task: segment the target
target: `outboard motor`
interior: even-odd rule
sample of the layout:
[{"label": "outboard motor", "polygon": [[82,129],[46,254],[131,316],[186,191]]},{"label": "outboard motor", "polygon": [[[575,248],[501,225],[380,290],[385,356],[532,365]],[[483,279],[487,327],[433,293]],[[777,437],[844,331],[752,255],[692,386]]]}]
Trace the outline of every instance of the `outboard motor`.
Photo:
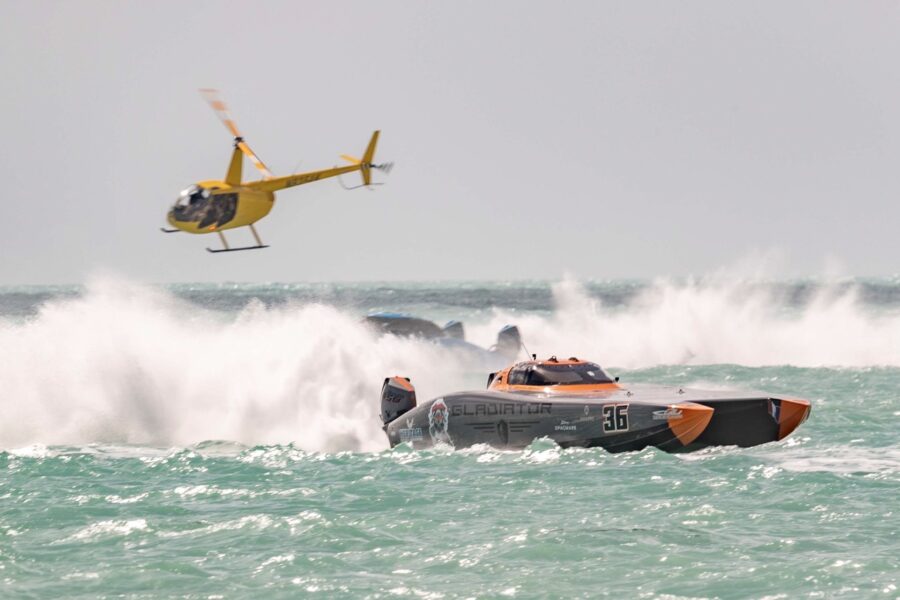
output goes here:
[{"label": "outboard motor", "polygon": [[522,345],[520,333],[517,326],[513,325],[507,325],[499,331],[496,345],[491,348],[491,350],[509,358],[514,358],[518,353]]},{"label": "outboard motor", "polygon": [[443,327],[443,331],[446,337],[460,340],[464,340],[465,338],[463,323],[455,320],[451,320]]},{"label": "outboard motor", "polygon": [[382,420],[386,425],[403,414],[416,407],[416,397],[415,390],[409,379],[397,376],[385,378],[381,393],[381,416]]}]

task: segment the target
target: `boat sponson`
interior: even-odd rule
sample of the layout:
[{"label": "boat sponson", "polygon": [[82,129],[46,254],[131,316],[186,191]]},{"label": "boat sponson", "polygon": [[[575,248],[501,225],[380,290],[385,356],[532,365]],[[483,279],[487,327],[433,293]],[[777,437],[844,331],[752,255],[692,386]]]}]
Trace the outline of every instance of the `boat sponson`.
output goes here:
[{"label": "boat sponson", "polygon": [[693,450],[709,446],[730,445],[749,447],[783,439],[798,427],[809,416],[810,404],[807,400],[764,397],[756,398],[728,398],[703,400],[699,402],[714,409],[714,414],[708,426],[688,449]]}]

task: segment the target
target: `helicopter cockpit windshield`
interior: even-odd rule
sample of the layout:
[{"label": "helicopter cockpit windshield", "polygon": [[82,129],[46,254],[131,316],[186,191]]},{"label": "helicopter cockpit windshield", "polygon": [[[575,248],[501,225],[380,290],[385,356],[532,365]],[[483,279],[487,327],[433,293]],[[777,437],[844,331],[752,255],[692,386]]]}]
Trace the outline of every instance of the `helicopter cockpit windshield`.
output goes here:
[{"label": "helicopter cockpit windshield", "polygon": [[210,190],[197,185],[192,185],[182,191],[175,203],[175,207],[185,207],[194,206],[210,197]]}]

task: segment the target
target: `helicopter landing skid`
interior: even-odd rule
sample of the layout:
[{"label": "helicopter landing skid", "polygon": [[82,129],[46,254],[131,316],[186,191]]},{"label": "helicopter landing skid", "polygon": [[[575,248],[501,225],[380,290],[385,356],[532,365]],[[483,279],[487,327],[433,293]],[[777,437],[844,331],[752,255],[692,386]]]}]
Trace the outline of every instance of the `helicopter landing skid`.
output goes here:
[{"label": "helicopter landing skid", "polygon": [[182,230],[177,229],[169,229],[162,227],[160,227],[160,230],[165,233],[176,233]]},{"label": "helicopter landing skid", "polygon": [[248,250],[268,248],[269,246],[263,244],[252,223],[249,227],[257,243],[256,245],[236,248],[230,248],[224,235],[221,231],[217,231],[224,247],[220,249],[212,249],[207,247],[206,250],[211,253],[215,253],[230,252]]},{"label": "helicopter landing skid", "polygon": [[211,253],[233,252],[238,251],[258,249],[268,248],[268,245],[257,245],[255,246],[248,246],[246,247],[232,248],[212,249],[207,247],[206,250]]}]

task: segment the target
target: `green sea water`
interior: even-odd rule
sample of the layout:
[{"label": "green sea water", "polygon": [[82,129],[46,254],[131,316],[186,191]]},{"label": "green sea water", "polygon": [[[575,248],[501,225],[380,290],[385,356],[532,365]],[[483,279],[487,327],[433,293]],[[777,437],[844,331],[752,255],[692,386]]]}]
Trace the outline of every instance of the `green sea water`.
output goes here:
[{"label": "green sea water", "polygon": [[[15,288],[0,295],[0,597],[19,598],[623,598],[900,598],[900,340],[899,285],[891,280],[820,287],[795,282],[737,287],[710,283],[476,284],[385,286],[257,286],[160,288],[105,281],[83,288]],[[781,392],[812,400],[812,417],[786,440],[749,449],[726,447],[676,455],[655,450],[611,455],[601,449],[563,449],[539,439],[524,451],[388,448],[377,419],[377,395],[383,375],[410,374],[423,397],[484,382],[479,369],[423,342],[378,338],[359,325],[361,314],[383,309],[412,310],[430,319],[464,318],[474,341],[487,344],[500,324],[516,321],[533,352],[590,355],[626,381]]]}]

